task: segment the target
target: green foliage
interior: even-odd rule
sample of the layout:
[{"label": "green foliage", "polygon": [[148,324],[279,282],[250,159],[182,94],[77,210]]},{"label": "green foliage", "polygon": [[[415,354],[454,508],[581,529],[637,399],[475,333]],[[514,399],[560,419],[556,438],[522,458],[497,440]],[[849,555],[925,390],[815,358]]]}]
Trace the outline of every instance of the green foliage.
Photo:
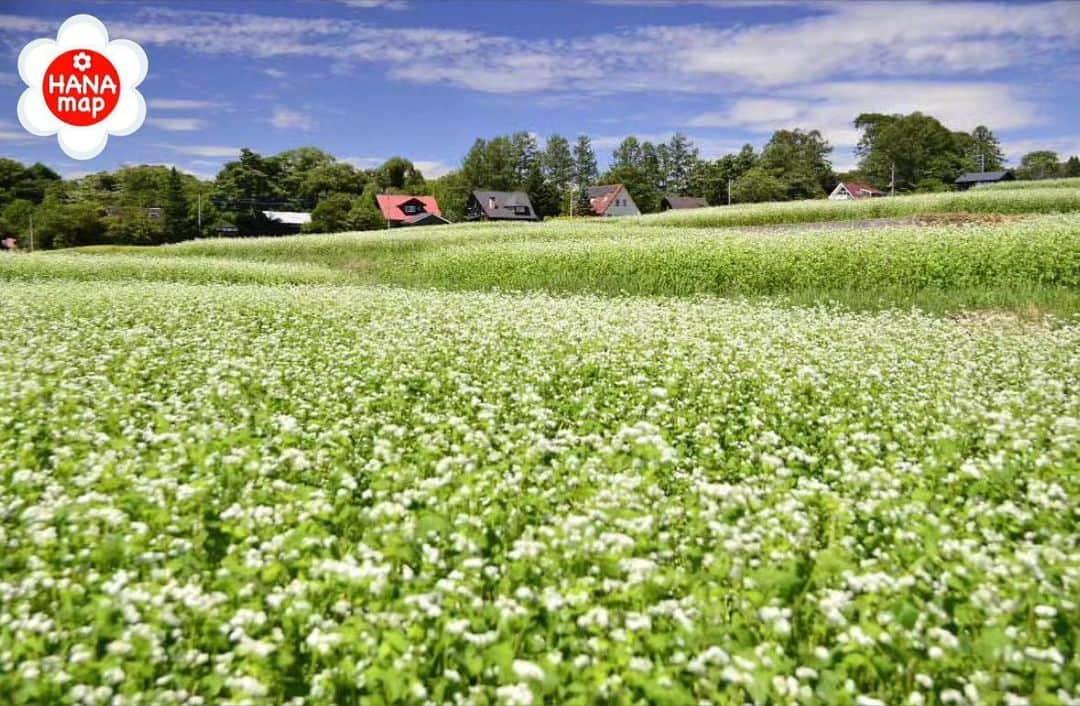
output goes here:
[{"label": "green foliage", "polygon": [[920,112],[915,112],[908,115],[867,113],[860,114],[854,121],[855,127],[863,131],[855,153],[860,157],[859,168],[874,184],[888,185],[895,174],[896,191],[903,192],[916,190],[919,183],[925,180],[933,180],[951,184],[969,165],[968,160],[972,142],[969,136],[962,133],[956,134],[950,131],[936,119]]},{"label": "green foliage", "polygon": [[1057,153],[1049,150],[1029,152],[1022,157],[1020,165],[1015,171],[1018,179],[1029,180],[1037,180],[1058,178],[1064,176]]},{"label": "green foliage", "polygon": [[[781,198],[792,199],[824,198],[836,184],[829,159],[832,148],[818,130],[805,131],[795,130],[777,130],[765,146],[756,167],[780,182],[784,186]],[[774,185],[761,183],[761,178],[747,173],[750,180],[759,182],[756,187],[742,186],[740,192],[747,190],[754,195],[771,192]],[[748,201],[778,200],[771,198],[740,198],[739,202]]]},{"label": "green foliage", "polygon": [[772,202],[786,200],[788,193],[788,188],[783,181],[769,173],[764,167],[759,165],[752,168],[742,175],[732,186],[732,198],[735,203],[751,203]]},{"label": "green foliage", "polygon": [[574,170],[574,181],[579,190],[583,190],[589,186],[595,184],[599,176],[598,164],[588,135],[582,134],[577,137],[573,150]]}]

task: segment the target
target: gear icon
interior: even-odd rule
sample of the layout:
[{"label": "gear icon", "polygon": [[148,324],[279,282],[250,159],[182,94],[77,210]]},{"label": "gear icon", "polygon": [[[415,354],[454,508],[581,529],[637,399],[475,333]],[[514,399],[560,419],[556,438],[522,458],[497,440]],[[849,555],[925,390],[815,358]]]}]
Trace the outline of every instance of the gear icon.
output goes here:
[{"label": "gear icon", "polygon": [[91,68],[91,57],[84,52],[80,52],[73,57],[73,63],[74,69],[84,72]]}]

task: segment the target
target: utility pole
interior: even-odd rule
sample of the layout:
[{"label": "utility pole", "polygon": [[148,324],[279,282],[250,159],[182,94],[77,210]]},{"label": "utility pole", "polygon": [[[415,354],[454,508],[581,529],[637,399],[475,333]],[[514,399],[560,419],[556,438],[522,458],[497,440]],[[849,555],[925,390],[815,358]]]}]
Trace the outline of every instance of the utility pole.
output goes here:
[{"label": "utility pole", "polygon": [[980,172],[985,172],[985,156],[981,151],[978,155],[978,158],[980,166]]},{"label": "utility pole", "polygon": [[34,240],[33,219],[33,215],[34,214],[30,213],[29,218],[29,224],[30,246],[30,251],[33,252],[34,248]]},{"label": "utility pole", "polygon": [[197,228],[200,238],[202,235],[202,220],[201,197],[201,190],[197,195]]},{"label": "utility pole", "polygon": [[727,181],[727,205],[731,206],[732,202],[732,196],[731,192],[733,179],[729,177]]},{"label": "utility pole", "polygon": [[895,197],[895,161],[891,165],[890,188],[890,195]]}]

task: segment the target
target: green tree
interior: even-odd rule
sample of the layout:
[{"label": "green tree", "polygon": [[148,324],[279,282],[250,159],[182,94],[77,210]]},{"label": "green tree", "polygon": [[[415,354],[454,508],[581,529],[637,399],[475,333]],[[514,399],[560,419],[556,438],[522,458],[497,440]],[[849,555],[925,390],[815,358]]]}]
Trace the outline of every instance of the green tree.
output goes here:
[{"label": "green tree", "polygon": [[1042,150],[1028,153],[1023,156],[1019,167],[1016,171],[1018,178],[1023,179],[1039,180],[1058,177],[1062,170],[1057,152]]},{"label": "green tree", "polygon": [[261,214],[262,210],[286,203],[285,196],[277,181],[281,173],[281,163],[273,158],[266,158],[244,147],[238,160],[226,163],[216,179],[217,198],[226,211],[230,211],[233,221],[243,235],[265,232],[268,226],[266,219]]},{"label": "green tree", "polygon": [[463,179],[469,190],[484,189],[507,191],[512,190],[517,186],[516,176],[517,160],[513,145],[508,137],[502,136],[489,140],[477,139],[464,158],[461,171]]},{"label": "green tree", "polygon": [[436,199],[445,218],[456,222],[464,219],[466,206],[470,192],[460,171],[454,171],[429,182],[430,192]]},{"label": "green tree", "polygon": [[4,237],[13,236],[19,240],[19,248],[29,248],[29,233],[30,221],[35,209],[34,203],[30,200],[18,198],[8,202],[0,212],[0,235]]},{"label": "green tree", "polygon": [[1064,163],[1063,172],[1063,176],[1068,177],[1080,177],[1080,157],[1073,155]]},{"label": "green tree", "polygon": [[770,174],[767,170],[760,166],[755,166],[735,181],[732,187],[732,193],[733,201],[740,203],[751,203],[775,201],[779,201],[787,198],[787,187],[781,180]]},{"label": "green tree", "polygon": [[911,191],[923,180],[936,180],[951,184],[964,169],[966,144],[934,118],[917,111],[907,115],[888,115],[873,113],[860,114],[853,124],[863,132],[855,152],[860,157],[859,168],[873,183],[885,185],[890,183],[893,168],[895,168],[895,186],[898,191]]},{"label": "green tree", "polygon": [[163,228],[167,242],[178,242],[192,237],[194,230],[191,226],[189,207],[184,193],[183,180],[174,166],[169,172],[164,198],[163,209]]},{"label": "green tree", "polygon": [[759,167],[784,184],[786,197],[790,199],[823,198],[836,185],[829,158],[832,148],[818,130],[776,130],[764,148],[758,162]]},{"label": "green tree", "polygon": [[423,194],[426,190],[426,184],[422,174],[411,161],[402,157],[392,157],[382,164],[376,171],[376,183],[383,193],[390,193]]},{"label": "green tree", "polygon": [[595,183],[599,176],[597,161],[590,139],[587,135],[582,134],[578,137],[573,149],[574,171],[574,180],[580,190],[584,191],[589,186]]},{"label": "green tree", "polygon": [[340,193],[335,193],[322,198],[312,212],[311,221],[304,230],[308,232],[325,233],[343,232],[352,229],[350,214],[357,199],[355,195]]},{"label": "green tree", "polygon": [[667,145],[667,150],[659,152],[662,159],[666,156],[666,162],[664,166],[665,182],[661,188],[667,192],[688,196],[690,188],[690,180],[699,160],[699,154],[697,149],[683,133],[675,133]]},{"label": "green tree", "polygon": [[547,138],[543,159],[544,175],[549,182],[561,193],[565,193],[575,180],[575,164],[568,140],[561,135],[553,134]]},{"label": "green tree", "polygon": [[561,192],[554,183],[545,177],[538,162],[534,162],[524,185],[524,189],[528,195],[536,213],[542,218],[558,215],[561,211]]},{"label": "green tree", "polygon": [[306,201],[316,203],[321,199],[332,194],[347,194],[358,195],[362,193],[369,180],[368,174],[348,163],[336,161],[328,164],[320,164],[305,172],[299,182],[298,191],[300,198]]},{"label": "green tree", "polygon": [[534,165],[538,165],[541,159],[539,147],[535,135],[525,131],[520,131],[513,134],[510,138],[514,160],[513,179],[515,184],[525,184]]},{"label": "green tree", "polygon": [[966,156],[968,160],[968,166],[971,170],[990,171],[997,171],[1004,168],[1004,156],[999,141],[991,130],[985,126],[981,125],[972,130],[968,144]]},{"label": "green tree", "polygon": [[355,199],[348,215],[348,224],[350,229],[357,230],[376,230],[388,227],[386,221],[377,206],[374,185],[370,185],[361,196]]}]

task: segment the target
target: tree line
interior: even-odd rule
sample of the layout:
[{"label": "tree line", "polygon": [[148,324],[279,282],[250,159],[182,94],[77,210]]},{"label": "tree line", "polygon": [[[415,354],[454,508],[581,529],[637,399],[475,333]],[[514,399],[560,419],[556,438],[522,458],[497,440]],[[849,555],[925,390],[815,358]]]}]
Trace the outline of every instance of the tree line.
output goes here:
[{"label": "tree line", "polygon": [[[700,196],[712,205],[822,198],[841,180],[859,181],[899,193],[947,190],[962,172],[1003,170],[1005,162],[999,140],[983,125],[970,132],[951,131],[934,117],[917,112],[906,115],[860,114],[853,123],[862,133],[856,149],[857,167],[849,173],[836,173],[831,162],[832,147],[818,130],[776,130],[759,152],[750,144],[716,159],[703,159],[691,140],[678,132],[664,143],[627,136],[614,148],[608,168],[601,172],[590,136],[581,134],[572,141],[554,133],[541,142],[528,131],[475,140],[458,169],[430,180],[408,159],[395,156],[375,168],[362,169],[311,146],[267,156],[243,148],[236,160],[227,162],[213,180],[202,180],[166,166],[127,166],[67,180],[42,164],[26,165],[0,157],[0,237],[15,236],[23,248],[29,246],[32,223],[35,249],[104,243],[150,245],[224,234],[253,235],[285,232],[283,225],[264,216],[265,210],[312,212],[308,233],[385,228],[374,198],[378,192],[435,195],[447,219],[462,220],[469,194],[476,189],[526,191],[540,216],[589,215],[588,186],[623,183],[643,213],[658,211],[663,195]],[[1020,180],[1080,176],[1080,157],[1061,158],[1052,151],[1037,151],[1024,155],[1014,173]]]}]

